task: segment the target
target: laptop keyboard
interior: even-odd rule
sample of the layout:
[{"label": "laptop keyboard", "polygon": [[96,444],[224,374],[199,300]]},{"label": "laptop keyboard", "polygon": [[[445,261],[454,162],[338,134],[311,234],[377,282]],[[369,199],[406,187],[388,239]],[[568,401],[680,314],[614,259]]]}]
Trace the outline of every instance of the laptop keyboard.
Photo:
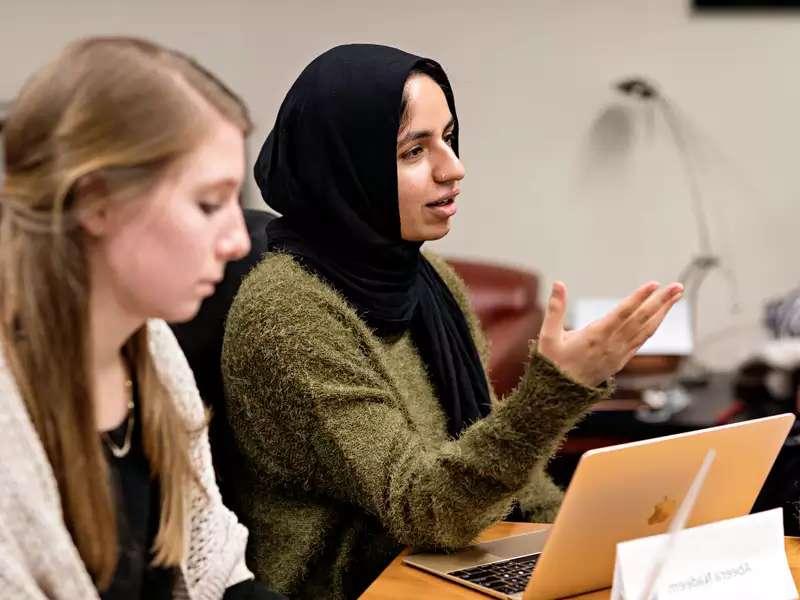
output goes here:
[{"label": "laptop keyboard", "polygon": [[468,581],[474,584],[480,585],[502,593],[512,594],[524,591],[531,576],[532,570],[539,558],[540,553],[523,556],[503,561],[496,562],[451,572],[448,575]]}]

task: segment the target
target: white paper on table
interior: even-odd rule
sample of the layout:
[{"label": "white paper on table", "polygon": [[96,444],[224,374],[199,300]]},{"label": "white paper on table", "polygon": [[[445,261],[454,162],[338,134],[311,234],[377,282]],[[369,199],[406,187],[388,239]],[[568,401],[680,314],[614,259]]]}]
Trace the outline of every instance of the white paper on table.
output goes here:
[{"label": "white paper on table", "polygon": [[[639,350],[637,354],[644,355],[673,355],[686,356],[690,355],[693,349],[693,339],[691,329],[691,316],[687,300],[681,300],[672,307],[656,331]],[[603,317],[614,309],[621,300],[597,298],[582,298],[575,302],[572,318],[572,325],[574,329],[579,329]]]}]

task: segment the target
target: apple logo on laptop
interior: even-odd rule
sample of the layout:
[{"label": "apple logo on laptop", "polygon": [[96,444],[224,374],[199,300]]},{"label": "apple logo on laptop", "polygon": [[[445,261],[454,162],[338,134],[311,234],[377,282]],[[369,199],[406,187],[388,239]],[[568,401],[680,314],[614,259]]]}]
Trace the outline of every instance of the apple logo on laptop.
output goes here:
[{"label": "apple logo on laptop", "polygon": [[675,511],[677,506],[675,500],[669,499],[666,495],[663,500],[655,504],[652,515],[648,519],[648,525],[655,525],[666,521],[671,518]]}]

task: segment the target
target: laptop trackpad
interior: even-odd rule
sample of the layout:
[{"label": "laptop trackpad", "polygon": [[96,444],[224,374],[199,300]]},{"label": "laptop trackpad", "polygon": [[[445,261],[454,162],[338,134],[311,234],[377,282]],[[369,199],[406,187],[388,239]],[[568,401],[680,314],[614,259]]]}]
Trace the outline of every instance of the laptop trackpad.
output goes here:
[{"label": "laptop trackpad", "polygon": [[475,548],[480,550],[502,558],[510,558],[537,553],[542,551],[550,532],[549,528],[531,533],[501,538],[493,541],[476,544]]}]

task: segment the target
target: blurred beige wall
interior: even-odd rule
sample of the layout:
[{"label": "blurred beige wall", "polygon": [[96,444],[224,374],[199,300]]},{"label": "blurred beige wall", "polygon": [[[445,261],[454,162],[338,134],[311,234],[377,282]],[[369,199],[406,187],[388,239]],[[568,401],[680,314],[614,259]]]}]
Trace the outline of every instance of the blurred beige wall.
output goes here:
[{"label": "blurred beige wall", "polygon": [[[800,283],[800,167],[797,154],[800,125],[800,15],[691,15],[686,0],[623,0],[405,1],[345,0],[338,2],[219,1],[1,0],[0,5],[0,100],[12,97],[27,75],[73,38],[87,34],[116,33],[142,35],[189,52],[218,73],[249,102],[257,125],[249,146],[253,159],[290,84],[308,60],[334,44],[357,41],[385,43],[439,59],[453,80],[462,126],[462,153],[468,172],[453,232],[435,246],[440,252],[492,259],[537,269],[548,283],[558,276],[569,284],[571,296],[620,296],[645,279],[674,279],[696,250],[697,240],[683,171],[662,122],[648,129],[644,112],[628,102],[620,106],[609,85],[624,75],[641,74],[653,78],[698,128],[703,193],[711,216],[715,245],[738,278],[742,311],[732,315],[729,287],[720,275],[711,275],[702,292],[700,309],[700,356],[715,365],[733,364],[760,336],[758,324],[764,300]],[[251,182],[251,202],[261,203]]]}]

